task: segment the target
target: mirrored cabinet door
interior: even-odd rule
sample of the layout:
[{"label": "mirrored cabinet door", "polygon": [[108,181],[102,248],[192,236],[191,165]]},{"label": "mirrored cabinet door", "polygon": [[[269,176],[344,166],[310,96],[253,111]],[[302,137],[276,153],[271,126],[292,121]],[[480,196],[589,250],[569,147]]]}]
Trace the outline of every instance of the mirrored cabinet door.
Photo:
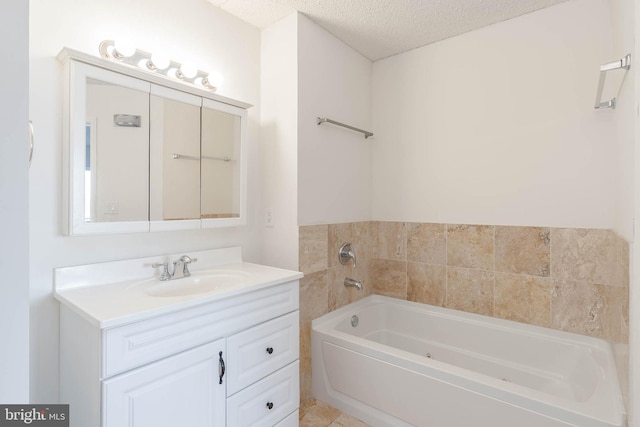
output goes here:
[{"label": "mirrored cabinet door", "polygon": [[201,168],[201,218],[238,218],[240,209],[239,202],[240,166],[238,161],[240,157],[240,118],[231,114],[207,108],[202,108]]},{"label": "mirrored cabinet door", "polygon": [[67,225],[73,234],[85,234],[148,231],[149,201],[148,189],[149,183],[149,83],[80,63],[73,63],[70,72],[70,87],[68,92],[70,113],[69,125],[65,130],[74,142],[67,147],[70,166],[66,168],[71,178],[67,188],[71,215]]},{"label": "mirrored cabinet door", "polygon": [[133,89],[94,79],[88,78],[86,84],[87,94],[86,146],[85,199],[85,222],[147,221],[149,212],[148,194],[149,176],[149,94]]},{"label": "mirrored cabinet door", "polygon": [[246,118],[246,111],[235,107],[213,103],[204,98],[202,107],[201,140],[201,215],[203,227],[228,226],[244,224],[244,195],[246,166],[245,143],[243,139]]},{"label": "mirrored cabinet door", "polygon": [[153,85],[151,89],[150,108],[151,117],[150,140],[150,165],[151,169],[150,192],[151,210],[150,214],[151,231],[164,230],[200,228],[200,185],[201,157],[200,153],[201,109],[202,98],[174,90]]}]

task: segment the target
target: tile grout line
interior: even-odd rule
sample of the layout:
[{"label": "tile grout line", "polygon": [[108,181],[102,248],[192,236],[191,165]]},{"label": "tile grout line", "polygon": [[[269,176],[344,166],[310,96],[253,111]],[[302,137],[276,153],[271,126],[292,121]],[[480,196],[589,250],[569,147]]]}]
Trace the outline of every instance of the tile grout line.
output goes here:
[{"label": "tile grout line", "polygon": [[408,281],[409,283],[408,274],[408,231],[407,222],[403,222],[401,230],[404,230],[404,275],[405,281],[404,288],[405,300],[409,300],[409,294]]},{"label": "tile grout line", "polygon": [[493,275],[492,273],[493,278],[492,301],[493,299],[492,317],[495,317],[496,313],[496,256],[497,258],[496,249],[496,239],[497,227],[495,224],[493,227]]},{"label": "tile grout line", "polygon": [[449,268],[448,261],[448,224],[444,224],[445,246],[445,292],[444,307],[448,307],[448,296],[449,292],[448,287],[448,272]]},{"label": "tile grout line", "polygon": [[551,269],[552,263],[552,251],[553,231],[554,227],[549,227],[549,287],[548,291],[549,297],[549,314],[548,325],[551,329],[553,326],[553,282],[552,267]]}]

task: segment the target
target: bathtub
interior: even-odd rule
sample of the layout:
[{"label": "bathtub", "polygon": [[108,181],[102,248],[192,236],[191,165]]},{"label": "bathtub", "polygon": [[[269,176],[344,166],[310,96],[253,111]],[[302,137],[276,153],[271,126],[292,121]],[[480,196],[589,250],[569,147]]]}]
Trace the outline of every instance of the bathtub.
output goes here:
[{"label": "bathtub", "polygon": [[594,427],[625,426],[626,418],[611,347],[602,340],[504,320],[380,296],[372,295],[312,321],[312,389],[315,397],[374,426],[469,427],[546,427],[567,426]]}]

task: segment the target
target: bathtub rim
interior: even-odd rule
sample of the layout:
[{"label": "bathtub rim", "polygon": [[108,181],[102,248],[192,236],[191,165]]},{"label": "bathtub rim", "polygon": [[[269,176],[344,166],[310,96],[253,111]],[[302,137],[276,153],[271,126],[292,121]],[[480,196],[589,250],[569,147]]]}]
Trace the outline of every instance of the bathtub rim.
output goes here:
[{"label": "bathtub rim", "polygon": [[[499,400],[511,402],[524,408],[569,422],[577,422],[567,418],[569,414],[585,420],[596,420],[614,426],[626,425],[627,415],[619,383],[611,344],[601,339],[503,319],[379,295],[372,295],[328,313],[312,321],[312,359],[316,352],[316,340],[320,338],[319,334],[332,337],[332,343],[353,351],[427,375],[439,381],[445,381],[473,392],[482,393]],[[607,366],[597,365],[606,377],[597,388],[596,392],[586,401],[577,401],[564,398],[513,383],[506,383],[490,376],[433,359],[427,359],[417,354],[340,331],[335,327],[355,311],[375,304],[393,304],[455,320],[512,332],[516,330],[520,333],[575,345],[593,347],[606,354],[605,362]],[[604,403],[603,399],[610,400]]]}]

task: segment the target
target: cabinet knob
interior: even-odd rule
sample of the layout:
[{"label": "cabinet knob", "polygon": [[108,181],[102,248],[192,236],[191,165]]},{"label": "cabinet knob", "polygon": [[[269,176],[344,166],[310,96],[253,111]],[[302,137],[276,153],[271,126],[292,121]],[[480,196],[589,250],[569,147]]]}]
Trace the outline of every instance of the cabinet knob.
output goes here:
[{"label": "cabinet knob", "polygon": [[273,349],[272,347],[268,347],[266,350],[266,351],[268,354],[272,354],[274,350]]},{"label": "cabinet knob", "polygon": [[275,405],[271,402],[267,402],[266,406],[270,411],[273,407]]}]

